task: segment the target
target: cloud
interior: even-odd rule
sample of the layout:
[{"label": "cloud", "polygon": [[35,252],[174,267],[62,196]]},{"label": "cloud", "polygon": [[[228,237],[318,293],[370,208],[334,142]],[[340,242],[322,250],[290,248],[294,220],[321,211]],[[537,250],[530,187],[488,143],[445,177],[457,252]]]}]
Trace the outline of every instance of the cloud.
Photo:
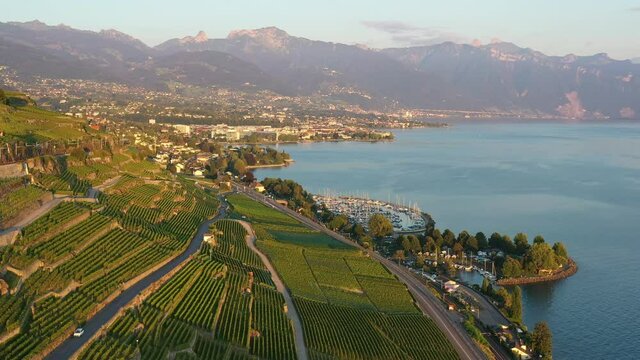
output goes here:
[{"label": "cloud", "polygon": [[640,12],[640,6],[635,6],[637,7],[632,7],[628,9],[628,11],[635,12]]},{"label": "cloud", "polygon": [[388,34],[393,42],[399,46],[420,46],[437,44],[448,41],[461,42],[466,42],[469,40],[458,34],[446,31],[440,28],[434,27],[422,27],[416,26],[400,21],[363,21],[362,24],[369,28]]}]

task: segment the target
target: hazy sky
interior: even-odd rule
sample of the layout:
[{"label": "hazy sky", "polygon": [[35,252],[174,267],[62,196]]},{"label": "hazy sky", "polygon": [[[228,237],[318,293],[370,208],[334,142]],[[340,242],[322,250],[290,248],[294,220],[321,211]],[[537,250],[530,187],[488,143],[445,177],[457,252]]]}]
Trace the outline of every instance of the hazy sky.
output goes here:
[{"label": "hazy sky", "polygon": [[113,28],[137,37],[152,46],[170,38],[192,35],[203,29],[210,37],[225,37],[230,30],[271,26],[279,27],[294,35],[313,39],[353,44],[357,43],[377,47],[420,45],[449,40],[469,42],[476,38],[486,43],[495,38],[533,48],[552,55],[577,54],[591,54],[604,51],[616,58],[629,58],[640,57],[640,0],[483,0],[430,1],[426,0],[317,0],[313,1],[301,0],[183,0],[179,1],[149,0],[64,0],[60,1],[40,0],[7,1],[1,6],[0,21],[26,21],[36,19],[51,24],[63,23],[76,28],[94,30]]}]

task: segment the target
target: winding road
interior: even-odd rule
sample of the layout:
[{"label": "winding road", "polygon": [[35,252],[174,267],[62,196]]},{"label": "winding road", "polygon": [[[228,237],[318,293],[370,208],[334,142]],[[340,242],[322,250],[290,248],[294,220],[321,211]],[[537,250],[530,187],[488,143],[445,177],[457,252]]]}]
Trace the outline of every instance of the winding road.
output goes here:
[{"label": "winding road", "polygon": [[257,238],[253,229],[250,224],[244,221],[239,221],[243,226],[247,232],[246,241],[247,245],[252,251],[258,255],[270,273],[277,290],[283,295],[287,308],[287,315],[292,323],[294,332],[294,337],[297,356],[298,360],[307,360],[308,358],[307,349],[304,340],[302,324],[298,313],[288,290],[268,258],[254,245]]},{"label": "winding road", "polygon": [[[426,285],[417,279],[405,268],[398,265],[375,252],[369,252],[372,257],[384,265],[405,284],[414,297],[420,309],[428,316],[435,321],[438,326],[444,333],[456,349],[462,359],[486,359],[486,357],[462,327],[462,318],[447,311],[439,300],[427,289]],[[346,244],[365,250],[357,244],[341,235],[330,230],[323,225],[299,214],[285,206],[280,205],[274,200],[256,192],[249,188],[242,185],[234,184],[235,190],[255,200],[289,215],[313,229],[320,231]]]},{"label": "winding road", "polygon": [[161,267],[140,280],[125,290],[87,321],[83,327],[85,331],[84,336],[76,338],[72,336],[66,340],[59,346],[44,358],[53,360],[72,358],[81,347],[87,343],[98,331],[114,317],[118,314],[119,310],[124,307],[138,295],[155,282],[167,274],[183,262],[188,261],[189,257],[198,251],[203,240],[205,234],[213,222],[225,217],[228,206],[227,202],[220,198],[220,207],[217,215],[212,219],[206,221],[200,225],[196,234],[185,251],[177,256]]}]

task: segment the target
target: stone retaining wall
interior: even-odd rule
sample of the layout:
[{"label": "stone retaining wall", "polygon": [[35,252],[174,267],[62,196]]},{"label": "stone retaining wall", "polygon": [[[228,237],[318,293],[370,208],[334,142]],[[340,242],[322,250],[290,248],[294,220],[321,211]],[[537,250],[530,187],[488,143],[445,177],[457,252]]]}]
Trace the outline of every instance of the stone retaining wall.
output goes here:
[{"label": "stone retaining wall", "polygon": [[567,267],[562,270],[562,271],[546,276],[527,277],[502,279],[498,280],[497,284],[501,286],[507,286],[522,285],[554,281],[566,278],[573,275],[577,272],[578,268],[577,264],[571,258],[568,261]]}]

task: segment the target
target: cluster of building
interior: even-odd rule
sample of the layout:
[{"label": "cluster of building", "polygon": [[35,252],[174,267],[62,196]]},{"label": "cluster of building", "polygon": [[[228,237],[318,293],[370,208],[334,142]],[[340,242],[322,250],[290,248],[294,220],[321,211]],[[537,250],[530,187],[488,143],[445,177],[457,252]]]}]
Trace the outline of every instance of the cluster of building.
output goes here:
[{"label": "cluster of building", "polygon": [[231,142],[237,142],[252,137],[264,141],[282,142],[293,141],[334,140],[353,140],[355,139],[364,140],[376,138],[383,139],[393,139],[393,134],[388,131],[373,130],[355,126],[344,126],[343,124],[335,122],[331,122],[327,124],[310,123],[298,125],[278,127],[273,127],[269,125],[263,126],[231,126],[223,124],[208,126],[199,126],[195,127],[197,133],[209,132],[210,138],[220,140]]},{"label": "cluster of building", "polygon": [[[416,122],[405,116],[406,110],[401,109],[396,112],[387,112],[364,110],[358,106],[327,101],[327,95],[318,94],[307,96],[284,96],[268,91],[261,91],[249,93],[238,90],[213,87],[208,88],[179,85],[181,91],[159,91],[126,84],[77,79],[54,79],[41,77],[25,78],[19,76],[8,68],[0,66],[0,88],[15,89],[28,94],[42,107],[79,117],[99,116],[116,120],[146,121],[151,118],[163,123],[213,124],[233,121],[233,125],[268,124],[282,126],[317,122],[326,124],[333,121],[349,126],[357,125],[380,128],[402,128],[416,126]],[[357,94],[357,89],[335,87],[329,92]]]}]

